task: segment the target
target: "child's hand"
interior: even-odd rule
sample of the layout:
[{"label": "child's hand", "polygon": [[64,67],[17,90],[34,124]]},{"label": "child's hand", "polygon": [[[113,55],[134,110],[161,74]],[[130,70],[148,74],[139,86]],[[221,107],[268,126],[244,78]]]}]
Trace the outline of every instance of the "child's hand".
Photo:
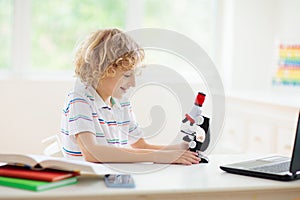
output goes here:
[{"label": "child's hand", "polygon": [[198,157],[198,153],[189,151],[187,150],[170,150],[166,151],[160,151],[158,152],[157,163],[163,163],[182,164],[187,165],[198,164],[200,160],[200,158]]},{"label": "child's hand", "polygon": [[187,150],[179,157],[177,157],[179,158],[175,160],[171,163],[178,164],[184,164],[186,165],[199,164],[200,160],[199,156],[198,158],[198,153]]}]

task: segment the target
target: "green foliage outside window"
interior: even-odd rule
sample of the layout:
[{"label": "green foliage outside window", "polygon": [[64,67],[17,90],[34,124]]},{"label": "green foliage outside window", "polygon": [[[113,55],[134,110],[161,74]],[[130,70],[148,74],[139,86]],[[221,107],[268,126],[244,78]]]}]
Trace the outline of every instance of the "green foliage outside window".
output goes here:
[{"label": "green foliage outside window", "polygon": [[[31,20],[28,24],[30,45],[27,47],[30,56],[29,61],[30,67],[33,71],[40,70],[54,71],[61,70],[73,70],[72,62],[75,45],[88,33],[96,29],[115,28],[125,29],[126,17],[128,9],[127,6],[130,1],[130,6],[135,6],[134,1],[120,0],[32,0],[24,2],[30,3],[30,13]],[[143,16],[137,16],[142,18],[142,27],[164,28],[180,32],[207,48],[208,51],[211,46],[212,14],[211,0],[143,0],[143,8],[138,7],[134,9],[143,9]],[[11,65],[11,58],[17,59],[16,55],[12,55],[13,50],[11,47],[14,39],[12,31],[13,25],[13,13],[14,0],[0,0],[0,69],[10,69]],[[21,24],[23,19],[14,19],[15,20],[21,20]]]},{"label": "green foliage outside window", "polygon": [[126,13],[126,1],[122,0],[40,0],[32,0],[32,16],[32,20],[31,24],[32,28],[31,33],[31,64],[34,69],[45,69],[49,70],[64,69],[72,69],[72,59],[74,48],[79,39],[84,37],[88,33],[94,30],[99,29],[115,27],[124,29]]}]

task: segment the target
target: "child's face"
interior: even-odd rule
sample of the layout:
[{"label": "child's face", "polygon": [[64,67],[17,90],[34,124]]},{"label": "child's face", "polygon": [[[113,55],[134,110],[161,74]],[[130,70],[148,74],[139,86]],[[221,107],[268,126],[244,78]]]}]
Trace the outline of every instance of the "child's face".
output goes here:
[{"label": "child's face", "polygon": [[133,70],[126,71],[118,70],[116,71],[116,75],[113,77],[106,77],[102,79],[101,84],[99,84],[98,88],[101,94],[102,98],[106,98],[110,96],[117,98],[121,98],[127,91],[130,87],[135,87],[135,68],[131,69]]}]

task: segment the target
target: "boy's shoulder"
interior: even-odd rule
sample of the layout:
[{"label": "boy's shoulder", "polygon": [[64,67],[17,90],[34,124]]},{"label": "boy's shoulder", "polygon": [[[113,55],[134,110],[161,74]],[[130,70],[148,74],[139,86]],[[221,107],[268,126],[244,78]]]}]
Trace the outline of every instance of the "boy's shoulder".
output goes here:
[{"label": "boy's shoulder", "polygon": [[87,101],[93,101],[95,100],[94,96],[93,96],[87,92],[86,92],[70,91],[68,94],[68,98],[69,100],[76,99],[83,99]]},{"label": "boy's shoulder", "polygon": [[87,100],[93,101],[95,100],[95,96],[93,92],[92,90],[91,92],[91,87],[89,86],[84,85],[78,78],[75,83],[73,88],[72,89],[68,94],[68,98],[83,98]]}]

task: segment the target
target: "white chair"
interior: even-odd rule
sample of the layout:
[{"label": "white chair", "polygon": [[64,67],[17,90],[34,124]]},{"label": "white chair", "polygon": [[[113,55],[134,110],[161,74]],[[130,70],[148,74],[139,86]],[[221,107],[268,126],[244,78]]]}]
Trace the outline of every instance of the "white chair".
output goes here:
[{"label": "white chair", "polygon": [[44,148],[43,154],[48,156],[63,157],[63,155],[61,151],[61,144],[60,139],[58,135],[59,134],[55,134],[42,140],[43,145],[44,144],[48,144],[45,149]]}]

